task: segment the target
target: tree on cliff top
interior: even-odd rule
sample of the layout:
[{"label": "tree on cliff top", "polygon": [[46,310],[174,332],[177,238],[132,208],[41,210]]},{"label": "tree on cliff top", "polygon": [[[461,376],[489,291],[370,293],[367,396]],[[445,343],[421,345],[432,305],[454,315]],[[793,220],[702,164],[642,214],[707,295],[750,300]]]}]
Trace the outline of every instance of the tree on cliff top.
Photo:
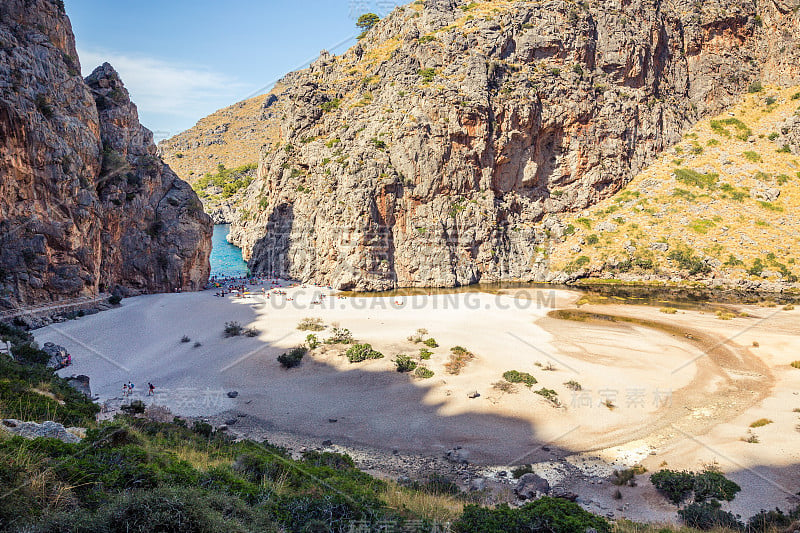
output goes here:
[{"label": "tree on cliff top", "polygon": [[364,38],[369,30],[373,28],[380,20],[379,16],[373,13],[368,13],[360,16],[356,24],[357,27],[363,29],[362,33],[358,36],[358,40]]}]

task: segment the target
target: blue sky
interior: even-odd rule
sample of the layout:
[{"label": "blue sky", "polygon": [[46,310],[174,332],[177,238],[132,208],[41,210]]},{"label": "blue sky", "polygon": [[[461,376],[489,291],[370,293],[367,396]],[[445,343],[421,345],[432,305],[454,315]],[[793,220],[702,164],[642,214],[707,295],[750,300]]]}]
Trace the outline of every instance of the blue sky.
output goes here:
[{"label": "blue sky", "polygon": [[139,0],[134,2],[111,0],[65,0],[67,12],[71,19],[84,75],[88,74],[103,61],[108,61],[118,70],[138,107],[142,123],[155,132],[157,139],[171,136],[192,126],[201,118],[220,108],[268,90],[284,73],[303,67],[324,49],[339,54],[355,43],[355,21],[361,13],[374,12],[383,16],[396,5],[405,4],[405,0],[299,0],[282,2],[269,0],[230,0],[224,3],[205,0]]}]

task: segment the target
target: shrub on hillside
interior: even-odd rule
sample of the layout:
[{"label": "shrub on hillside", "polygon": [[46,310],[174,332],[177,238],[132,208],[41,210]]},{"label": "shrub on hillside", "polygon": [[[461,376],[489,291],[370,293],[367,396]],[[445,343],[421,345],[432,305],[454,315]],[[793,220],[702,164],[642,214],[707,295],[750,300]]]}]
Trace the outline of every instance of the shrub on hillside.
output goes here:
[{"label": "shrub on hillside", "polygon": [[677,512],[686,526],[704,530],[710,530],[716,528],[729,528],[733,530],[742,530],[744,526],[732,513],[721,510],[720,504],[715,501],[710,502],[692,503]]},{"label": "shrub on hillside", "polygon": [[545,497],[520,507],[511,509],[507,504],[502,504],[492,509],[472,504],[465,506],[463,513],[453,525],[453,531],[460,533],[470,533],[474,532],[491,533],[523,532],[530,533],[569,533],[582,532],[592,529],[600,533],[610,533],[611,527],[607,521],[584,510],[576,503],[563,499]]},{"label": "shrub on hillside", "polygon": [[683,471],[662,470],[651,475],[651,482],[658,491],[673,503],[677,505],[683,502],[693,493],[695,502],[703,502],[713,500],[731,501],[741,489],[739,485],[727,479],[720,473],[711,469],[700,473]]},{"label": "shrub on hillside", "polygon": [[650,479],[655,488],[663,495],[674,504],[677,505],[686,500],[693,490],[694,484],[694,473],[683,471],[662,470],[651,475]]}]

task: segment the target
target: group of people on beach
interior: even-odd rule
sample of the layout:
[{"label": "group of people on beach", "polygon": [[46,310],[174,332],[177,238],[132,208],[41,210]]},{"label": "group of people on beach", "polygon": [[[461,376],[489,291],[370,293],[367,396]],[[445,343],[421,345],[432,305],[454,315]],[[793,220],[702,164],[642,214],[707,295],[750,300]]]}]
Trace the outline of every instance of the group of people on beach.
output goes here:
[{"label": "group of people on beach", "polygon": [[[135,388],[135,386],[132,381],[127,382],[123,384],[123,397],[128,397],[133,395]],[[148,382],[148,391],[147,396],[155,396],[155,387],[152,383]]]}]

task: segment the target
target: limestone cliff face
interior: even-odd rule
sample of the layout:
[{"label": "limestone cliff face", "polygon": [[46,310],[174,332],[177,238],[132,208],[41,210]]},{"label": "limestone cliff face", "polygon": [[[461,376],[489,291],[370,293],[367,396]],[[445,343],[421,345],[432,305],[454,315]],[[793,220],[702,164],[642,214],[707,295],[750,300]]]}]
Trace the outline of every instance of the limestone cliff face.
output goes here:
[{"label": "limestone cliff face", "polygon": [[61,2],[50,0],[5,0],[0,6],[0,218],[0,307],[90,295],[118,289],[127,294],[199,287],[208,278],[211,228],[195,194],[156,156],[151,133],[139,124],[137,112],[115,71],[105,64],[86,80],[82,79],[71,27]]},{"label": "limestone cliff face", "polygon": [[460,0],[428,0],[398,9],[369,32],[366,38],[340,58],[324,53],[309,69],[287,76],[281,146],[264,152],[258,177],[246,192],[249,198],[232,230],[233,241],[243,247],[252,269],[343,288],[374,289],[420,285],[448,286],[484,281],[548,279],[545,245],[561,213],[582,209],[612,195],[699,118],[725,108],[756,79],[774,83],[797,83],[800,78],[797,39],[797,0],[682,0],[465,2]]}]

